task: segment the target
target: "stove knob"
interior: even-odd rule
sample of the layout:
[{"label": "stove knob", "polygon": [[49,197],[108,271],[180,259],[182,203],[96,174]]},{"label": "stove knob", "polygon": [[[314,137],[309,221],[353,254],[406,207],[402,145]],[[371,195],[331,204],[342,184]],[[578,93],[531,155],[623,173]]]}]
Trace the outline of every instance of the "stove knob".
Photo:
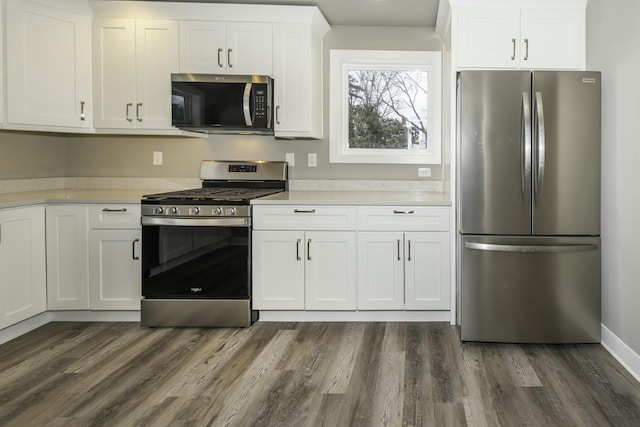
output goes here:
[{"label": "stove knob", "polygon": [[198,207],[193,207],[191,213],[194,215],[199,215],[200,213],[200,208]]},{"label": "stove knob", "polygon": [[226,214],[229,216],[233,216],[237,214],[236,208],[233,207],[226,210]]},{"label": "stove knob", "polygon": [[177,207],[171,207],[169,210],[169,214],[173,215],[177,215],[178,211]]},{"label": "stove knob", "polygon": [[213,214],[216,215],[222,215],[222,208],[218,207],[216,207],[215,209],[214,207]]},{"label": "stove knob", "polygon": [[164,212],[164,208],[162,207],[157,207],[155,210],[155,214],[162,215]]}]

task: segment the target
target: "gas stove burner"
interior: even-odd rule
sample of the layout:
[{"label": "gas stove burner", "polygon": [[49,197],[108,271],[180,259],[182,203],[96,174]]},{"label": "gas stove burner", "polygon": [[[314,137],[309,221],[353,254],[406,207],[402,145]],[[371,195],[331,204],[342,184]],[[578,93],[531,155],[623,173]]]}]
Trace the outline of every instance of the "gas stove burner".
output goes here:
[{"label": "gas stove burner", "polygon": [[152,201],[190,201],[213,202],[225,201],[230,202],[243,202],[260,197],[276,193],[282,191],[282,189],[263,189],[241,188],[196,188],[198,189],[183,190],[171,192],[147,195],[143,196],[145,200]]}]

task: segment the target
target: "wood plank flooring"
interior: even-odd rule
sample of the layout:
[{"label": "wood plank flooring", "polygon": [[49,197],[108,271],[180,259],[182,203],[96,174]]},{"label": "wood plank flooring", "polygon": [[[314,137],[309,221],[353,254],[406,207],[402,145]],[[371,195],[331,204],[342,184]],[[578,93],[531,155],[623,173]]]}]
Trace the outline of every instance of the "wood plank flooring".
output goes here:
[{"label": "wood plank flooring", "polygon": [[0,426],[391,426],[640,426],[640,386],[601,345],[552,346],[461,343],[457,328],[443,323],[259,323],[247,329],[143,328],[137,323],[51,323],[0,347]]}]

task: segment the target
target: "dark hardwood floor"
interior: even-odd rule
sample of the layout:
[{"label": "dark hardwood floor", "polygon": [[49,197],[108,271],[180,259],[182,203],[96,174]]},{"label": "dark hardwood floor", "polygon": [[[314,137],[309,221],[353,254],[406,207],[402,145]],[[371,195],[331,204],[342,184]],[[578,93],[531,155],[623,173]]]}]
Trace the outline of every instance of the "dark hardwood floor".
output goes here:
[{"label": "dark hardwood floor", "polygon": [[142,328],[136,323],[53,323],[0,346],[0,426],[306,426],[640,426],[640,386],[601,345],[548,346],[460,343],[457,328],[441,323],[259,323],[247,329]]}]

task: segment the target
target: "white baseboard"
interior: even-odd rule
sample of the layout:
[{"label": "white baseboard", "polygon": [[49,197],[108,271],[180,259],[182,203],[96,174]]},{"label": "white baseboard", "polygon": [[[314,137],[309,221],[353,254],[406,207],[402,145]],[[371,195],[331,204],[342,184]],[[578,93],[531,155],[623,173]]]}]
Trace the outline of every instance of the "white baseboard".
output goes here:
[{"label": "white baseboard", "polygon": [[47,311],[1,330],[0,331],[0,344],[5,343],[51,322],[57,321],[62,322],[140,322],[140,311]]},{"label": "white baseboard", "polygon": [[45,312],[8,327],[0,330],[0,344],[5,343],[51,322],[51,312]]},{"label": "white baseboard", "polygon": [[261,310],[259,313],[259,321],[288,322],[450,322],[450,311],[265,311]]},{"label": "white baseboard", "polygon": [[601,343],[606,350],[610,352],[640,383],[640,356],[636,353],[625,343],[611,331],[603,325],[601,325]]}]

